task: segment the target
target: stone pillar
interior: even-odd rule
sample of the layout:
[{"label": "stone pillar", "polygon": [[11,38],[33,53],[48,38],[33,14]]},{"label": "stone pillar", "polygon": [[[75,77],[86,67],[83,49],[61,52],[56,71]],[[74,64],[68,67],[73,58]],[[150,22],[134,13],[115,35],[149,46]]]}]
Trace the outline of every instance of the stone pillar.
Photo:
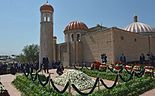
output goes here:
[{"label": "stone pillar", "polygon": [[57,50],[57,44],[56,46],[57,42],[57,37],[55,35],[53,38],[53,60],[56,61],[57,59],[57,53],[56,55],[57,51],[56,48]]}]

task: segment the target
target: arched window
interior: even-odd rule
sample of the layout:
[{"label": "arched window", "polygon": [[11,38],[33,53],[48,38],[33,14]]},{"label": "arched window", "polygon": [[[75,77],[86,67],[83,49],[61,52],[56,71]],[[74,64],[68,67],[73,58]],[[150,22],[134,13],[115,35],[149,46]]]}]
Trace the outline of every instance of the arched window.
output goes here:
[{"label": "arched window", "polygon": [[81,34],[77,34],[77,41],[80,41],[81,36],[79,35]]},{"label": "arched window", "polygon": [[43,21],[46,21],[46,15],[47,14],[43,13]]},{"label": "arched window", "polygon": [[50,14],[47,14],[47,20],[49,23],[50,19]]},{"label": "arched window", "polygon": [[74,41],[74,34],[71,34],[71,41]]},{"label": "arched window", "polygon": [[43,21],[46,21],[46,17],[45,16]]},{"label": "arched window", "polygon": [[50,17],[47,17],[47,21],[50,22]]}]

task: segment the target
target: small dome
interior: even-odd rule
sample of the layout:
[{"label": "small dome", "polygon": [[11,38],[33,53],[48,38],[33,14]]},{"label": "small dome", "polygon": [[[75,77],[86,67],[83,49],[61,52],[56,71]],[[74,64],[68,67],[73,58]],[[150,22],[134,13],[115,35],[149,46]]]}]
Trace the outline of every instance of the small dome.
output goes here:
[{"label": "small dome", "polygon": [[53,13],[54,9],[47,1],[45,4],[44,4],[40,7],[40,11],[52,11]]},{"label": "small dome", "polygon": [[134,16],[134,22],[127,26],[124,30],[132,32],[137,32],[135,33],[142,32],[153,32],[154,31],[152,27],[149,25],[139,22],[138,21],[137,16]]},{"label": "small dome", "polygon": [[89,28],[86,26],[87,25],[82,22],[76,21],[72,21],[74,22],[70,22],[66,27],[64,31],[75,30],[76,29],[87,30]]}]

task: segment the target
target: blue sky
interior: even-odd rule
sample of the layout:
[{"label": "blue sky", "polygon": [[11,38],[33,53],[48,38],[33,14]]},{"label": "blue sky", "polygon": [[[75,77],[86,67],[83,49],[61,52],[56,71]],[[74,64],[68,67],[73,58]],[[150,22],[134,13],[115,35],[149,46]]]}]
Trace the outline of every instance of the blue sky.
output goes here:
[{"label": "blue sky", "polygon": [[[139,21],[150,25],[154,27],[155,27],[155,0],[48,0],[50,4],[54,7],[54,35],[58,37],[58,43],[63,42],[64,42],[64,36],[63,31],[66,26],[69,22],[77,20],[80,21],[84,22],[88,27],[92,27],[97,25],[95,24],[102,24],[102,25],[107,27],[111,27],[115,26],[116,27],[123,28],[125,27],[133,21],[133,17],[134,15],[138,15],[139,19]],[[40,9],[39,11],[40,6],[46,2],[46,0],[0,0],[0,55],[9,54],[17,54],[21,53],[22,50],[25,45],[35,44],[39,44],[40,32]]]}]

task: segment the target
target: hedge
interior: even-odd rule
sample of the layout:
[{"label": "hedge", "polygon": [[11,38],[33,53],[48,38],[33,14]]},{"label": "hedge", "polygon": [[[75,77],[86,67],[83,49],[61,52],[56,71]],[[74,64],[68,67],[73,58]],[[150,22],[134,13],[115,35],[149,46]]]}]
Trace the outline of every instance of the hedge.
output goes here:
[{"label": "hedge", "polygon": [[43,87],[39,84],[40,83],[36,81],[34,82],[30,81],[29,79],[24,76],[20,75],[22,76],[17,76],[16,79],[11,83],[14,85],[16,85],[14,86],[22,92],[22,96],[68,96],[67,93],[61,94],[56,92],[50,88],[51,86],[49,88],[49,84],[46,85],[48,86]]},{"label": "hedge", "polygon": [[117,73],[113,73],[109,71],[110,72],[104,72],[96,70],[89,70],[85,68],[84,68],[80,71],[82,71],[86,74],[92,77],[99,77],[103,79],[111,80],[115,80],[116,74]]},{"label": "hedge", "polygon": [[98,91],[97,91],[90,95],[91,96],[138,96],[143,93],[151,89],[155,88],[155,80],[149,77],[141,77],[143,78],[139,78],[131,80],[130,81],[125,83],[121,83],[116,86],[112,89],[105,89]]},{"label": "hedge", "polygon": [[[82,71],[86,74],[92,77],[98,77],[104,79],[110,80],[114,81],[116,77],[117,73],[118,72],[113,72],[109,70],[105,71],[93,70],[91,70],[84,68],[80,70]],[[119,82],[125,82],[131,80],[133,78],[140,78],[141,76],[140,77],[137,73],[137,75],[132,77],[133,74],[136,74],[132,72],[130,73],[124,69],[120,72],[121,78],[120,80],[119,78]]]}]

